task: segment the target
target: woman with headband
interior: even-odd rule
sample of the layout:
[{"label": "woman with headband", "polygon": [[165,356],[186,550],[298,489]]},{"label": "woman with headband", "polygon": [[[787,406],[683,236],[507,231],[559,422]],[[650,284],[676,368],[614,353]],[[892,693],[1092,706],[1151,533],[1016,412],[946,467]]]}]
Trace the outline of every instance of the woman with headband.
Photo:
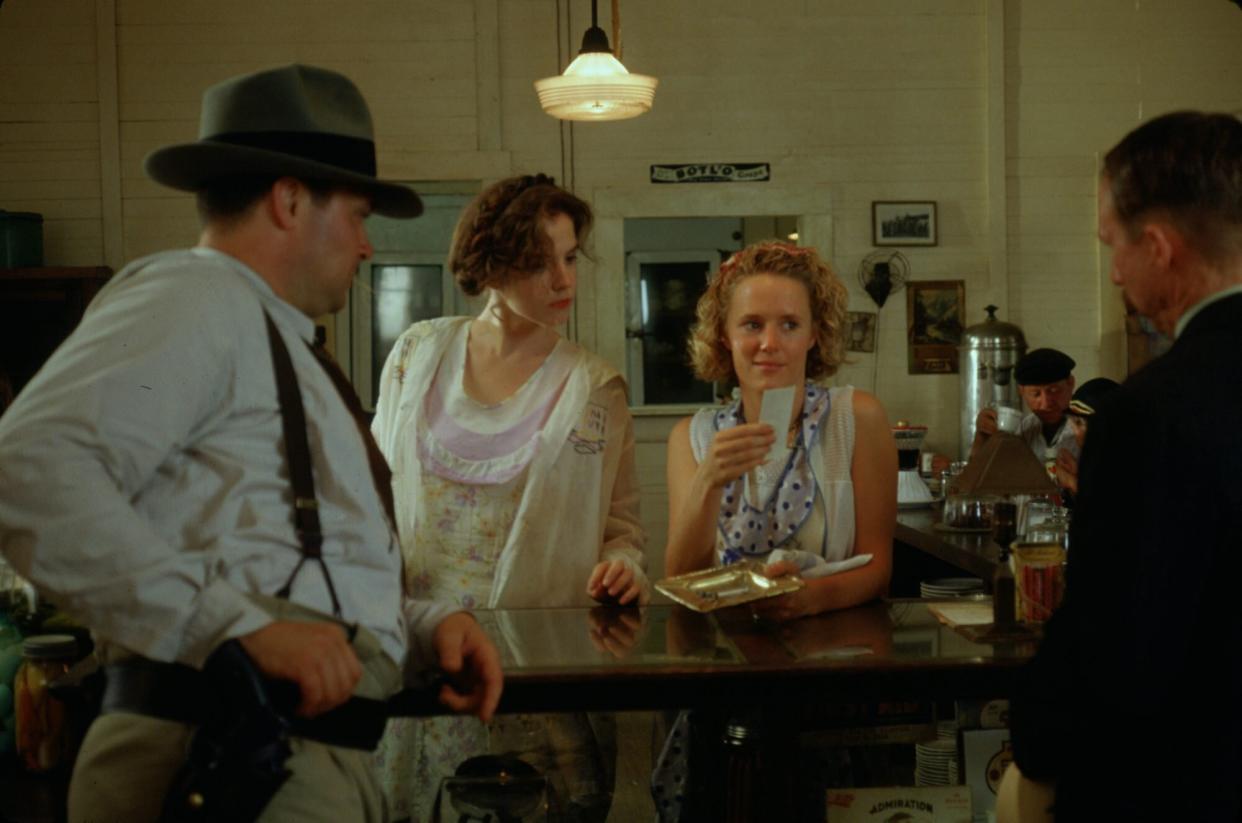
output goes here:
[{"label": "woman with headband", "polygon": [[[592,222],[590,206],[543,175],[508,178],[489,187],[466,208],[454,232],[449,266],[465,295],[487,297],[478,317],[448,317],[416,323],[397,340],[384,368],[373,431],[393,470],[394,492],[407,587],[420,597],[451,602],[467,610],[644,603],[648,597],[633,434],[623,378],[602,359],[564,338],[558,331],[570,317],[577,284],[577,259]],[[500,716],[490,728],[452,718],[393,721],[380,748],[381,769],[394,818],[427,819],[439,784],[462,760],[485,752],[515,750],[545,773],[551,788],[550,820],[603,820],[610,806],[616,732],[608,720],[580,715]]]}]

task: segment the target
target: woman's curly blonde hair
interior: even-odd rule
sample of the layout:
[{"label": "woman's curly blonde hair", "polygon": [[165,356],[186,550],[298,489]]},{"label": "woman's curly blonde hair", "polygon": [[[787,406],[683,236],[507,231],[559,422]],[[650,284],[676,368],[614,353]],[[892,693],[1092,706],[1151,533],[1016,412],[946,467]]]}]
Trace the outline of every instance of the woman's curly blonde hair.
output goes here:
[{"label": "woman's curly blonde hair", "polygon": [[689,336],[688,346],[691,363],[698,378],[705,381],[735,380],[731,351],[725,345],[725,324],[730,303],[738,283],[747,277],[758,274],[770,274],[788,277],[804,284],[808,292],[815,345],[808,353],[806,375],[810,380],[833,376],[843,360],[844,326],[848,293],[842,281],[814,249],[777,241],[768,241],[751,245],[728,258],[712,276],[696,307],[697,321]]},{"label": "woman's curly blonde hair", "polygon": [[502,287],[507,283],[543,270],[553,250],[543,222],[561,213],[571,219],[579,245],[584,244],[593,220],[591,208],[587,203],[556,184],[553,178],[543,173],[507,178],[488,187],[467,206],[454,229],[448,261],[448,265],[463,292],[470,296],[480,295],[488,287]]}]

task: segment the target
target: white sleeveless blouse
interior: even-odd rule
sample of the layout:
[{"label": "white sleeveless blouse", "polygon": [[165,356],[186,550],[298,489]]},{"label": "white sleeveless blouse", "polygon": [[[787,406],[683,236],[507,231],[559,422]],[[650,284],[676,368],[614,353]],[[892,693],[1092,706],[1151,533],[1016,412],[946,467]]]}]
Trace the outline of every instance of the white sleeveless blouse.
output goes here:
[{"label": "white sleeveless blouse", "polygon": [[[855,532],[854,511],[854,494],[851,473],[854,445],[853,386],[828,388],[831,406],[826,426],[810,450],[810,465],[817,489],[813,510],[792,539],[783,544],[783,548],[800,550],[822,556],[828,563],[843,560],[853,556]],[[697,461],[702,461],[715,434],[714,418],[719,409],[714,406],[698,411],[691,420],[690,435],[692,451]],[[716,561],[722,564],[727,547],[718,529],[716,539]]]}]

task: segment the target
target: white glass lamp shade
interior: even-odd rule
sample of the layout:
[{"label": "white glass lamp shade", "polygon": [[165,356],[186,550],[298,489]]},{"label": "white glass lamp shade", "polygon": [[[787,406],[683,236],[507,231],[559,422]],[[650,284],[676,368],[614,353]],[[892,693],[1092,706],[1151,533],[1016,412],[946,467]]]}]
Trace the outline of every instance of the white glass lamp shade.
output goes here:
[{"label": "white glass lamp shade", "polygon": [[653,77],[631,73],[609,52],[588,52],[581,54],[570,64],[562,75],[535,81],[534,85],[541,105],[545,112],[559,119],[589,121],[626,119],[640,115],[651,109],[658,80]]}]

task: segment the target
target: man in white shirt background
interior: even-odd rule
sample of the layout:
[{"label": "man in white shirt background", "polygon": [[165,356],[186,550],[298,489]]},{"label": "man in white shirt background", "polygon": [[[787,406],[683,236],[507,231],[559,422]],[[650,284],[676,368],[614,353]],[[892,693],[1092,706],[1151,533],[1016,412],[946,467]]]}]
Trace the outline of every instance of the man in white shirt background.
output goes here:
[{"label": "man in white shirt background", "polygon": [[[1072,373],[1075,363],[1067,354],[1051,348],[1040,348],[1027,353],[1019,360],[1014,369],[1014,377],[1025,406],[1031,411],[1021,418],[1017,431],[1011,432],[1022,438],[1053,476],[1058,453],[1063,449],[1077,459],[1079,448],[1073,432],[1067,424],[1066,415],[1074,392],[1075,380]],[[977,417],[975,438],[972,447],[972,454],[998,430],[998,411],[994,408],[984,408]]]}]

